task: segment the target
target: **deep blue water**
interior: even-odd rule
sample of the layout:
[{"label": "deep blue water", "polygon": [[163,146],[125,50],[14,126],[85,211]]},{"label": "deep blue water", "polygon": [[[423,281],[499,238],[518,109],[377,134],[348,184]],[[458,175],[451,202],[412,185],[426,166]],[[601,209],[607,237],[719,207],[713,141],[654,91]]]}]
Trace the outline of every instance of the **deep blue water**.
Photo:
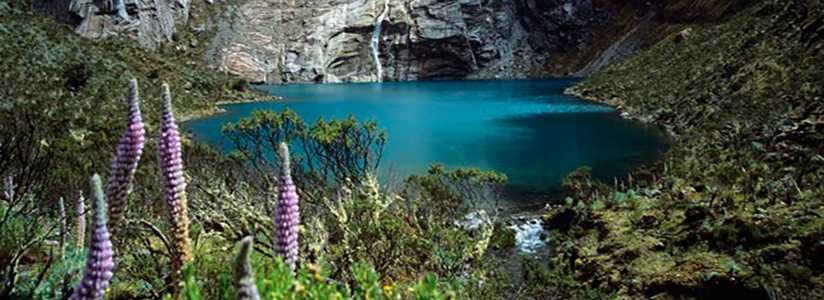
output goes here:
[{"label": "deep blue water", "polygon": [[220,134],[220,126],[250,115],[253,109],[280,110],[288,106],[310,123],[319,118],[343,118],[352,113],[360,120],[374,119],[388,132],[389,138],[382,161],[381,175],[402,179],[413,173],[424,173],[431,163],[441,162],[450,167],[473,166],[507,173],[510,181],[510,196],[522,192],[549,194],[560,189],[562,178],[580,166],[591,166],[595,175],[611,183],[613,176],[623,176],[639,165],[657,159],[667,146],[667,136],[656,127],[620,118],[612,108],[588,103],[562,94],[563,90],[575,83],[577,79],[550,79],[546,80],[512,81],[409,82],[397,83],[291,85],[261,87],[272,94],[290,99],[282,102],[225,105],[226,113],[186,122],[184,127],[194,132],[196,139],[208,142],[228,152],[233,145]]}]

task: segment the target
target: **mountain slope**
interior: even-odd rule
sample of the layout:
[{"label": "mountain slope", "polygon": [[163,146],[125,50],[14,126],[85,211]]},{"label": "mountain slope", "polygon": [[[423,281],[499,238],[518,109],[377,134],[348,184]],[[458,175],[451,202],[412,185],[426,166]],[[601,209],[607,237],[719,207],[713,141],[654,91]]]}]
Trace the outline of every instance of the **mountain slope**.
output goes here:
[{"label": "mountain slope", "polygon": [[[99,145],[114,145],[121,132],[127,104],[125,97],[130,78],[137,78],[140,84],[145,119],[154,124],[160,111],[159,96],[161,83],[166,82],[171,86],[176,108],[181,115],[190,115],[214,110],[216,101],[236,99],[238,94],[227,88],[232,82],[225,76],[190,66],[188,62],[167,53],[146,50],[125,39],[115,38],[97,41],[77,36],[68,28],[39,13],[30,12],[31,3],[27,1],[0,1],[0,53],[0,109],[0,168],[5,172],[19,172],[28,174],[12,174],[16,179],[39,173],[54,182],[39,182],[50,191],[68,194],[75,191],[76,185],[86,183],[79,174],[91,174],[108,168],[111,149]],[[34,166],[32,162],[41,160],[43,164]]]},{"label": "mountain slope", "polygon": [[824,124],[824,71],[824,1],[803,1],[765,0],[728,22],[663,41],[625,61],[611,66],[569,92],[596,101],[619,106],[628,116],[667,127],[674,137],[674,145],[666,160],[651,168],[637,172],[624,190],[590,182],[582,173],[569,183],[578,192],[574,200],[582,204],[548,216],[549,223],[565,224],[559,216],[574,215],[572,230],[559,234],[560,254],[556,262],[574,269],[577,280],[635,298],[653,297],[740,298],[824,299]]}]

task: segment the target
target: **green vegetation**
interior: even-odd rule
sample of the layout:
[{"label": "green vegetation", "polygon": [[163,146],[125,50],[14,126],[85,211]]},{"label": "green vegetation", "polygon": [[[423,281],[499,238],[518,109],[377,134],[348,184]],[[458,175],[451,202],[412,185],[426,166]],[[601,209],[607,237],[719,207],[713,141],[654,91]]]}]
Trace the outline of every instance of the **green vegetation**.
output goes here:
[{"label": "green vegetation", "polygon": [[819,68],[824,62],[823,35],[824,5],[821,1],[788,1],[766,0],[724,24],[695,31],[688,35],[665,41],[605,71],[570,91],[585,98],[620,106],[634,118],[663,125],[674,135],[675,143],[667,159],[647,169],[635,172],[633,181],[626,180],[618,188],[590,181],[585,171],[574,176],[567,184],[575,193],[570,205],[547,217],[561,235],[555,265],[573,269],[575,280],[625,297],[780,298],[816,299],[824,297],[824,219],[824,153],[822,147],[824,140],[824,79]]},{"label": "green vegetation", "polygon": [[[447,283],[439,281],[436,275],[429,273],[417,280],[399,284],[389,281],[381,281],[379,276],[371,265],[365,264],[360,264],[353,266],[350,272],[354,275],[355,281],[350,285],[337,282],[329,277],[330,274],[314,265],[299,269],[296,275],[292,275],[291,267],[283,262],[278,258],[273,261],[269,258],[262,258],[256,256],[252,258],[257,262],[265,262],[265,267],[255,267],[256,279],[261,299],[271,299],[275,300],[288,299],[404,299],[433,299],[438,300],[455,299],[459,296],[456,291],[461,289],[459,283]],[[190,267],[187,274],[185,298],[189,300],[212,299],[200,295],[200,289],[195,278],[196,272]],[[221,288],[227,294],[222,298],[235,299],[230,294],[233,290],[228,284]]]},{"label": "green vegetation", "polygon": [[[95,170],[105,169],[122,126],[128,102],[122,101],[128,79],[135,78],[147,88],[144,93],[151,96],[159,95],[161,81],[173,86],[177,106],[184,117],[216,111],[215,102],[245,96],[227,90],[231,80],[224,76],[192,67],[178,57],[151,52],[136,46],[130,41],[113,38],[98,42],[74,35],[72,31],[37,13],[31,12],[31,4],[26,1],[0,1],[0,12],[4,16],[0,21],[0,79],[4,83],[0,89],[1,142],[3,153],[13,153],[13,158],[0,162],[0,170],[17,170],[19,174],[12,174],[24,188],[36,183],[58,194],[66,195],[85,185],[75,174],[91,174]],[[160,107],[155,101],[147,101],[143,106],[151,124],[155,125]],[[48,170],[66,173],[56,176],[41,174]],[[22,161],[31,161],[25,170],[17,163]],[[17,135],[26,139],[10,139]]]},{"label": "green vegetation", "polygon": [[[410,179],[409,186],[398,192],[381,188],[368,171],[362,178],[344,179],[343,183],[301,188],[302,198],[301,215],[306,216],[300,235],[298,264],[302,268],[294,278],[291,266],[280,263],[280,254],[273,237],[271,212],[274,202],[268,196],[274,186],[256,187],[244,181],[231,181],[241,176],[273,179],[272,169],[258,169],[256,174],[249,175],[248,160],[219,156],[207,149],[196,146],[187,153],[188,165],[184,168],[181,163],[181,141],[172,114],[169,91],[166,87],[162,97],[164,105],[159,145],[155,147],[160,167],[147,163],[160,176],[137,172],[133,193],[151,199],[161,194],[166,205],[134,197],[126,202],[127,216],[119,226],[113,276],[110,272],[112,265],[112,248],[106,232],[106,217],[95,217],[95,232],[91,239],[85,279],[79,283],[77,256],[83,249],[72,249],[65,255],[54,256],[54,240],[67,241],[69,229],[65,227],[70,217],[61,209],[57,216],[49,198],[37,194],[47,189],[37,185],[23,186],[12,179],[5,182],[4,197],[0,203],[1,229],[9,238],[4,256],[3,297],[67,297],[71,292],[84,298],[105,293],[110,298],[166,297],[196,299],[233,299],[238,292],[233,283],[231,245],[241,237],[250,236],[260,247],[254,247],[260,293],[267,299],[331,298],[336,299],[414,298],[427,299],[467,298],[470,293],[484,291],[478,280],[488,274],[482,259],[490,235],[472,236],[441,211],[429,210],[439,199],[429,196],[459,192],[434,180],[439,173],[450,174],[449,182],[466,182],[463,193],[471,191],[470,185],[503,176],[475,170],[448,171],[434,166],[426,184],[414,185],[420,180]],[[355,153],[355,149],[364,149],[363,139],[329,147],[330,152]],[[107,210],[97,176],[95,216]],[[349,126],[332,126],[323,137],[343,137]],[[126,133],[123,143],[142,143],[142,131]],[[134,153],[119,151],[112,167],[117,170],[128,160],[121,157]],[[282,177],[277,189],[293,189],[290,178]],[[152,178],[163,177],[163,186],[151,185]],[[282,155],[278,167],[287,166],[288,155]],[[129,179],[125,179],[114,183],[130,186]],[[101,265],[91,260],[103,258],[108,262]],[[79,294],[73,286],[89,287]],[[490,222],[481,231],[492,232]],[[181,270],[184,264],[189,266],[185,276]],[[57,248],[60,253],[65,245],[62,241]],[[159,127],[147,121],[147,128]],[[141,147],[129,144],[130,150]],[[141,163],[137,170],[148,168]],[[367,159],[364,165],[374,165]],[[215,168],[216,163],[227,168]]]},{"label": "green vegetation", "polygon": [[[824,114],[822,66],[824,62],[824,4],[821,0],[799,1],[765,0],[727,22],[666,40],[572,89],[573,94],[619,106],[633,117],[665,126],[676,140],[666,159],[609,185],[592,179],[587,167],[574,172],[564,181],[570,197],[542,218],[551,233],[555,255],[549,262],[526,259],[516,279],[501,259],[515,251],[515,233],[496,220],[498,200],[507,176],[475,169],[448,170],[438,164],[394,187],[382,186],[374,176],[387,137],[374,122],[359,122],[353,118],[305,123],[293,111],[260,111],[223,129],[240,150],[228,157],[181,136],[182,153],[166,147],[179,141],[146,140],[145,153],[167,152],[184,157],[184,173],[145,154],[137,169],[117,235],[114,273],[106,293],[108,299],[163,298],[178,293],[185,299],[237,299],[235,244],[249,236],[248,261],[258,294],[265,299],[454,299],[748,298],[824,299]],[[87,187],[87,175],[108,170],[127,110],[126,87],[130,77],[140,81],[147,136],[157,137],[161,129],[161,82],[169,83],[179,118],[214,111],[216,102],[239,100],[253,95],[240,93],[246,83],[190,65],[197,52],[146,51],[117,38],[89,41],[29,10],[30,2],[0,0],[0,79],[0,168],[4,181],[0,215],[0,299],[52,299],[68,297],[78,284],[88,252],[78,229],[84,206],[74,202]],[[294,271],[276,256],[272,218],[278,193],[277,172],[282,164],[272,158],[281,141],[291,143],[300,211],[298,270]],[[167,210],[182,202],[191,222],[186,225],[164,223]],[[184,239],[189,246],[183,259],[170,241]],[[165,190],[186,180],[186,194]],[[196,37],[187,33],[177,37],[176,45]],[[469,214],[479,226],[465,226]],[[161,168],[169,178],[161,184]],[[185,274],[175,274],[188,262]]]},{"label": "green vegetation", "polygon": [[[253,171],[263,175],[270,173],[278,166],[274,155],[280,142],[291,143],[301,153],[297,162],[301,167],[297,171],[302,190],[320,189],[349,181],[357,181],[375,173],[380,162],[383,148],[388,138],[386,132],[379,129],[376,121],[360,123],[351,115],[344,120],[332,119],[328,121],[320,119],[313,124],[307,124],[293,111],[287,108],[280,112],[268,110],[254,110],[250,117],[244,118],[235,123],[224,125],[222,129],[224,135],[231,140],[236,150],[230,156],[249,162]],[[256,176],[266,184],[266,177]]]}]

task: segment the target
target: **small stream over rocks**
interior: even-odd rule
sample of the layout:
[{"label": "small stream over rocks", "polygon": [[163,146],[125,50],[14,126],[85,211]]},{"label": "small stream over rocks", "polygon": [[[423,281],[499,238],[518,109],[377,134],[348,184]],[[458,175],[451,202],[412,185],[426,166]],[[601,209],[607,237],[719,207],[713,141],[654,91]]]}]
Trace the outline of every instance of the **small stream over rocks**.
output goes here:
[{"label": "small stream over rocks", "polygon": [[547,245],[545,240],[546,232],[543,226],[543,222],[539,219],[533,219],[526,221],[520,221],[507,227],[515,231],[516,246],[522,254],[534,254],[546,247]]}]

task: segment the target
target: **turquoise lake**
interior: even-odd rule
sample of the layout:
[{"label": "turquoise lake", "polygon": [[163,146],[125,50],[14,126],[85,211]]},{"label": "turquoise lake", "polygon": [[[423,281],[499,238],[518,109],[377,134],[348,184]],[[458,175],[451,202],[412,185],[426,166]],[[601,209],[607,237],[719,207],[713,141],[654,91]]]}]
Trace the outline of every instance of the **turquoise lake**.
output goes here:
[{"label": "turquoise lake", "polygon": [[546,80],[425,82],[291,85],[259,87],[287,100],[276,102],[224,105],[225,113],[187,122],[183,126],[194,133],[197,140],[207,142],[227,152],[233,150],[231,142],[220,134],[221,125],[249,116],[254,109],[282,110],[285,106],[295,111],[309,123],[319,118],[343,118],[352,113],[360,120],[375,120],[390,135],[382,156],[381,177],[403,179],[411,173],[424,173],[431,163],[442,163],[449,167],[473,166],[505,173],[509,176],[508,198],[517,197],[550,195],[560,190],[562,178],[578,167],[591,166],[596,177],[612,182],[613,177],[623,177],[639,165],[657,160],[667,148],[667,135],[657,127],[623,119],[610,107],[588,103],[563,94],[564,89],[576,83],[578,79],[550,79]]}]

